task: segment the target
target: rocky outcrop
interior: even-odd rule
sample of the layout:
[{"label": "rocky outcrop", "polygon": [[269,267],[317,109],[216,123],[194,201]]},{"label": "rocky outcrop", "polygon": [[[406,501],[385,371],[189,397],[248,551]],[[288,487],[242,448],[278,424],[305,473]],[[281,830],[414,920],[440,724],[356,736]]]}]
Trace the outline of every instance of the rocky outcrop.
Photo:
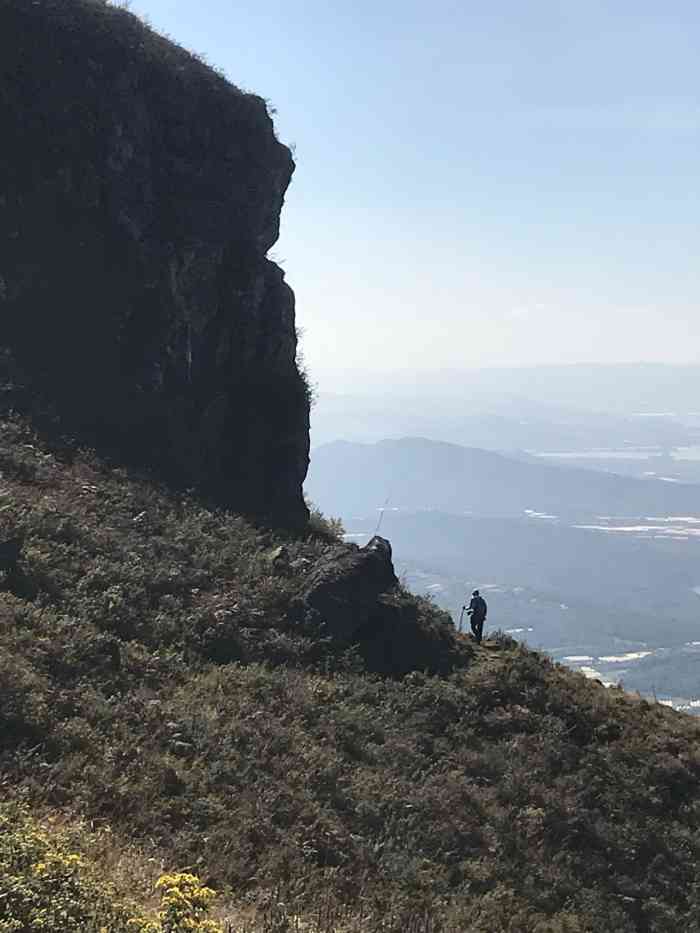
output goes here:
[{"label": "rocky outcrop", "polygon": [[376,535],[365,547],[360,548],[356,545],[339,545],[322,557],[309,575],[301,601],[305,610],[309,610],[323,620],[327,633],[344,641],[352,641],[380,612],[380,595],[393,592],[398,584],[393,567],[390,542]]},{"label": "rocky outcrop", "polygon": [[97,0],[6,0],[0,6],[0,244],[0,341],[37,391],[52,399],[64,421],[88,440],[130,459],[145,460],[182,483],[201,487],[226,506],[279,524],[302,525],[308,517],[300,489],[308,466],[308,392],[297,367],[294,298],[281,270],[266,257],[278,235],[280,210],[294,167],[289,150],[277,141],[264,101],[237,89],[192,56],[152,32],[133,15]]},{"label": "rocky outcrop", "polygon": [[365,547],[343,545],[329,550],[309,573],[302,592],[291,608],[293,617],[319,623],[324,634],[343,644],[356,647],[370,671],[391,675],[402,675],[414,670],[444,673],[463,663],[469,651],[457,642],[451,617],[402,590],[395,575],[390,541],[376,535]]}]

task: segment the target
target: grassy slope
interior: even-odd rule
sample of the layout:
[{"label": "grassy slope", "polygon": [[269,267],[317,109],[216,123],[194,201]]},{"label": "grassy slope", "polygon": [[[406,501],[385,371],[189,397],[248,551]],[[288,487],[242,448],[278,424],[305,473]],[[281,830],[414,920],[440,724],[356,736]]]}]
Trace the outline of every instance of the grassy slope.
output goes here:
[{"label": "grassy slope", "polygon": [[[477,651],[468,666],[442,678],[416,673],[391,680],[363,672],[360,655],[331,644],[320,632],[287,622],[287,609],[312,561],[328,546],[320,539],[286,541],[295,571],[275,574],[264,552],[281,540],[230,515],[215,513],[85,456],[55,458],[21,422],[5,420],[0,426],[0,529],[27,534],[22,575],[0,594],[0,745],[5,786],[24,790],[32,799],[111,823],[119,833],[153,844],[172,868],[191,868],[238,898],[283,896],[290,912],[308,916],[323,903],[332,919],[349,903],[398,930],[425,929],[425,911],[437,926],[468,931],[700,930],[700,726],[692,719],[592,683],[505,639]],[[421,625],[441,625],[421,603]],[[353,928],[378,929],[377,922],[365,920]]]}]

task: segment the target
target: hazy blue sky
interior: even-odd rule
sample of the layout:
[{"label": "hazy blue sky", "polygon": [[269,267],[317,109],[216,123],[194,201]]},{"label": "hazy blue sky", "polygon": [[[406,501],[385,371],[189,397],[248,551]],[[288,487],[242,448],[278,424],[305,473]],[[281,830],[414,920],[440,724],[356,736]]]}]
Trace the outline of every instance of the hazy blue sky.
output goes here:
[{"label": "hazy blue sky", "polygon": [[352,3],[206,0],[135,0],[131,8],[226,72],[233,82],[270,100],[281,140],[296,145],[297,170],[285,207],[282,237],[273,251],[296,292],[306,362],[323,389],[334,387],[333,369],[397,369],[587,361],[692,361],[700,359],[700,55],[700,4],[686,0],[478,0],[356,0]]}]

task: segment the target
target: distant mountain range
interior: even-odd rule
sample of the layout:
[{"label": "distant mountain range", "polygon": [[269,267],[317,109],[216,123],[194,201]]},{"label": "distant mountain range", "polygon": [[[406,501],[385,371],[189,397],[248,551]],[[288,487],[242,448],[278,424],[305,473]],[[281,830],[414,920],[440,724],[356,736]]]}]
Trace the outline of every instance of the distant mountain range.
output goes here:
[{"label": "distant mountain range", "polygon": [[423,411],[422,400],[438,398],[458,404],[466,411],[490,411],[511,403],[537,405],[543,408],[616,414],[622,417],[641,412],[680,412],[697,411],[697,400],[700,396],[700,365],[678,365],[655,363],[630,364],[579,364],[450,369],[361,372],[354,370],[345,379],[336,371],[325,382],[326,386],[334,386],[347,397],[353,394],[357,399],[364,394],[367,407],[376,409],[383,400],[400,398],[413,403]]},{"label": "distant mountain range", "polygon": [[316,446],[339,439],[363,442],[406,436],[426,436],[438,440],[492,450],[571,451],[625,446],[666,448],[697,443],[700,438],[700,430],[693,417],[686,419],[668,414],[661,417],[646,417],[586,410],[505,395],[463,396],[457,392],[450,396],[418,392],[404,397],[383,394],[379,390],[376,396],[320,394],[312,412],[312,443]]},{"label": "distant mountain range", "polygon": [[391,507],[411,510],[430,509],[477,516],[519,516],[533,512],[556,516],[572,521],[600,516],[636,517],[643,516],[700,515],[700,485],[668,482],[658,478],[643,479],[505,456],[494,452],[420,438],[404,438],[367,444],[338,441],[314,448],[306,488],[307,495],[324,510],[345,518],[355,515],[364,515],[387,504]]}]

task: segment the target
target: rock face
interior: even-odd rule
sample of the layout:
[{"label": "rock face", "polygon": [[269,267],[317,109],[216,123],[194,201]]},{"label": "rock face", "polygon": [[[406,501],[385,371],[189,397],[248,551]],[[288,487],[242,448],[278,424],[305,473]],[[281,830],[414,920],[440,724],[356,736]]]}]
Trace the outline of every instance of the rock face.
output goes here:
[{"label": "rock face", "polygon": [[300,489],[308,466],[308,391],[296,364],[294,298],[281,270],[266,257],[278,236],[280,210],[294,167],[289,150],[277,141],[264,101],[238,90],[191,55],[153,33],[133,15],[95,0],[4,0],[0,7],[0,256],[0,342],[36,390],[51,398],[63,419],[88,440],[132,459],[144,459],[183,483],[203,488],[226,506],[280,524],[301,526],[308,517]]}]

